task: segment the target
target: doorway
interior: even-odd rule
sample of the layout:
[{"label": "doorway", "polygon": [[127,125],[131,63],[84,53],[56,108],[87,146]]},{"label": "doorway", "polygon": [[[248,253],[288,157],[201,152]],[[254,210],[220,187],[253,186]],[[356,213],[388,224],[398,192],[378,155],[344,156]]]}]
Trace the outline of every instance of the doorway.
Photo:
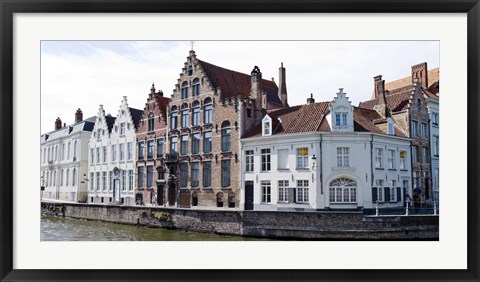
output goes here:
[{"label": "doorway", "polygon": [[254,198],[254,192],[253,190],[254,186],[253,181],[246,181],[245,184],[245,210],[253,210]]}]

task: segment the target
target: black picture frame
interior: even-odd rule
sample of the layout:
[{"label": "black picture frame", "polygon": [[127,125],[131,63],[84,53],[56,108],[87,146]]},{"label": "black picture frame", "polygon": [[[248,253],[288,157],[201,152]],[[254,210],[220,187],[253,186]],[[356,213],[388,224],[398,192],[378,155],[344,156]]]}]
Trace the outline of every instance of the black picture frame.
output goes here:
[{"label": "black picture frame", "polygon": [[[1,69],[0,82],[2,91],[0,96],[2,140],[0,155],[2,166],[0,173],[2,184],[0,188],[0,237],[0,281],[245,281],[392,281],[479,281],[479,201],[478,185],[474,176],[478,173],[479,152],[478,147],[479,113],[479,21],[480,5],[478,0],[412,0],[408,1],[384,0],[342,0],[338,1],[324,0],[256,0],[234,0],[230,1],[212,0],[146,0],[142,1],[126,0],[121,1],[93,0],[60,1],[54,0],[0,0],[1,18]],[[97,270],[25,270],[13,269],[13,165],[16,161],[13,156],[13,103],[13,13],[133,13],[171,13],[175,12],[200,13],[339,13],[467,13],[468,39],[468,136],[468,193],[467,197],[468,211],[468,250],[467,254],[468,268],[464,270],[279,270]]]}]

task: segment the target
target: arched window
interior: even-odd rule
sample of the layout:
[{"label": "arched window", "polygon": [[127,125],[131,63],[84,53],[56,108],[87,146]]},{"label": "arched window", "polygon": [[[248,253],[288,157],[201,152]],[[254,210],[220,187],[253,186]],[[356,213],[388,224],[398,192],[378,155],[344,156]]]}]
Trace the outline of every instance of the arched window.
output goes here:
[{"label": "arched window", "polygon": [[177,123],[178,117],[177,107],[172,105],[170,113],[171,117],[171,129],[177,129],[178,125]]},{"label": "arched window", "polygon": [[200,104],[198,101],[194,101],[192,104],[192,126],[196,126],[200,125]]},{"label": "arched window", "polygon": [[67,156],[67,160],[70,159],[70,153],[71,147],[70,149],[71,145],[70,142],[68,142],[67,153],[68,151]]},{"label": "arched window", "polygon": [[77,177],[76,173],[76,169],[74,168],[72,172],[72,186],[75,186],[76,184],[76,179]]},{"label": "arched window", "polygon": [[181,107],[181,127],[183,128],[187,128],[188,126],[188,104],[184,103]]},{"label": "arched window", "polygon": [[48,155],[47,153],[48,159],[49,162],[51,160],[50,153],[50,146],[48,149]]},{"label": "arched window", "polygon": [[221,129],[221,146],[222,152],[227,152],[231,151],[231,133],[230,124],[228,121],[224,121],[222,124]]},{"label": "arched window", "polygon": [[357,199],[357,189],[356,182],[350,179],[346,178],[338,178],[331,181],[329,189],[330,195],[329,194],[330,203],[356,203]]},{"label": "arched window", "polygon": [[212,100],[211,98],[206,98],[204,101],[204,124],[211,124],[212,122],[212,113],[213,109]]},{"label": "arched window", "polygon": [[58,146],[55,146],[55,151],[54,160],[57,161]]},{"label": "arched window", "polygon": [[216,198],[217,202],[217,207],[223,207],[223,192],[218,192],[216,196],[217,200]]},{"label": "arched window", "polygon": [[154,130],[154,115],[153,113],[149,113],[148,118],[148,129],[147,129],[149,132]]},{"label": "arched window", "polygon": [[75,140],[74,144],[73,153],[73,157],[76,158],[77,156],[77,141]]},{"label": "arched window", "polygon": [[197,78],[193,80],[193,84],[192,86],[193,94],[192,94],[195,98],[195,96],[199,96],[200,94],[200,82],[198,78]]},{"label": "arched window", "polygon": [[65,181],[66,185],[64,186],[68,186],[69,182],[69,169],[67,169],[66,172],[66,183]]},{"label": "arched window", "polygon": [[235,193],[231,192],[229,192],[228,195],[228,207],[230,208],[234,208],[235,206]]},{"label": "arched window", "polygon": [[64,172],[63,174],[63,168],[60,172],[60,186],[63,186],[63,176]]},{"label": "arched window", "polygon": [[181,98],[184,99],[188,98],[188,82],[184,81],[186,82],[183,82],[181,89]]}]

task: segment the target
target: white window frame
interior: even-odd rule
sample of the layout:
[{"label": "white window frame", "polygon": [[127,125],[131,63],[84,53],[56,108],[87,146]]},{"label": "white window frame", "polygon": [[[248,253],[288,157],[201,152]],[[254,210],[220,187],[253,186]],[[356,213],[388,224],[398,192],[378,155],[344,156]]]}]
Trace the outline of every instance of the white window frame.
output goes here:
[{"label": "white window frame", "polygon": [[309,201],[309,181],[307,180],[297,180],[297,195],[296,202],[299,203],[308,203]]},{"label": "white window frame", "polygon": [[390,180],[389,184],[390,188],[389,187],[390,198],[390,202],[395,202],[397,201],[396,192],[396,180]]},{"label": "white window frame", "polygon": [[329,202],[333,204],[343,203],[352,204],[357,203],[357,183],[353,180],[348,178],[340,177],[330,181],[329,186]]},{"label": "white window frame", "polygon": [[261,171],[263,172],[267,172],[271,170],[271,149],[269,148],[263,148],[265,149],[261,149]]},{"label": "white window frame", "polygon": [[383,148],[375,148],[375,168],[383,168]]},{"label": "white window frame", "polygon": [[271,202],[271,181],[269,180],[262,180],[261,183],[261,203],[264,204],[270,204]]},{"label": "white window frame", "polygon": [[350,157],[349,159],[350,153],[350,147],[337,147],[336,150],[336,163],[338,168],[346,168],[350,167]]},{"label": "white window frame", "polygon": [[377,194],[377,202],[384,202],[384,180],[382,179],[378,179],[376,180]]},{"label": "white window frame", "polygon": [[[309,167],[309,163],[308,158],[309,156],[308,147],[300,147],[296,149],[296,168],[299,169],[305,169]],[[302,149],[306,149],[307,154],[305,155],[300,155],[301,150],[304,150]]]},{"label": "white window frame", "polygon": [[388,154],[387,158],[388,164],[388,168],[390,169],[394,169],[396,168],[395,163],[395,150],[391,149],[389,149],[387,150]]},{"label": "white window frame", "polygon": [[278,183],[278,202],[283,203],[285,203],[289,201],[289,193],[288,195],[289,187],[289,180],[279,180]]},{"label": "white window frame", "polygon": [[254,151],[252,150],[246,150],[245,153],[245,172],[254,172]]}]

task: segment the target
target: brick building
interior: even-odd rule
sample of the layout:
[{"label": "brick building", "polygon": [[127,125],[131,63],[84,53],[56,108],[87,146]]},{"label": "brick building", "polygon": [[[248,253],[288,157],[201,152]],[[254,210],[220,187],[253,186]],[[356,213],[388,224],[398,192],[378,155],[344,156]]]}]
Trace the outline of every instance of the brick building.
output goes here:
[{"label": "brick building", "polygon": [[187,58],[171,98],[168,110],[168,152],[165,161],[170,173],[168,183],[168,204],[183,207],[239,208],[240,174],[240,137],[262,114],[262,110],[288,107],[285,77],[285,68],[280,67],[280,88],[272,81],[262,79],[262,73],[256,65],[250,75],[230,70],[199,60],[192,49]]},{"label": "brick building", "polygon": [[[374,89],[371,100],[360,103],[359,107],[374,109],[383,116],[391,116],[407,136],[412,139],[412,174],[414,193],[414,197],[419,196],[418,200],[430,204],[433,198],[432,179],[432,170],[438,175],[438,154],[435,156],[431,148],[432,144],[431,135],[432,130],[438,132],[438,110],[439,88],[439,68],[428,71],[427,67],[427,63],[423,63],[412,66],[410,76],[387,83],[383,80],[381,75],[374,77]],[[438,192],[438,181],[435,181],[436,189]],[[432,163],[433,159],[436,168],[432,169]],[[432,122],[436,115],[437,123]]]},{"label": "brick building", "polygon": [[157,92],[153,83],[146,102],[136,135],[136,144],[137,156],[136,160],[137,180],[135,186],[135,196],[137,204],[148,203],[153,203],[155,199],[154,195],[156,195],[156,204],[161,205],[166,204],[167,194],[167,188],[168,171],[165,162],[165,150],[167,134],[167,110],[170,99],[164,96],[162,91]]}]

